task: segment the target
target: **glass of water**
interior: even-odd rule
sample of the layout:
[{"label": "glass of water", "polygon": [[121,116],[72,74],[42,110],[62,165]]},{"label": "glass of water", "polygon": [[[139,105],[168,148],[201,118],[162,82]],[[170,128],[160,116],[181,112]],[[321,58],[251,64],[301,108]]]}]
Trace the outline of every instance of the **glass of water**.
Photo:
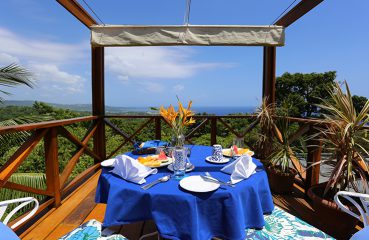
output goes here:
[{"label": "glass of water", "polygon": [[185,175],[186,166],[187,162],[187,149],[180,147],[176,147],[172,149],[173,167],[174,175],[173,175],[175,179],[182,179]]}]

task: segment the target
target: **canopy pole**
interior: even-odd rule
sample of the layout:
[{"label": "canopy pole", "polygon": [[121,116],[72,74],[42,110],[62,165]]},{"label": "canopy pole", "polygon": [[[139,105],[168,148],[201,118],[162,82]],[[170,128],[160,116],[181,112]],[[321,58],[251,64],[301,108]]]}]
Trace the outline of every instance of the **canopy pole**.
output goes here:
[{"label": "canopy pole", "polygon": [[276,101],[275,97],[276,95],[276,47],[264,47],[263,50],[263,90],[262,97],[267,99],[267,104],[274,104]]},{"label": "canopy pole", "polygon": [[[105,102],[104,79],[104,47],[91,47],[92,57],[92,62],[91,66],[92,70],[92,114],[99,117],[97,124],[97,128],[93,139],[94,151],[103,161],[106,157],[105,134],[105,126],[104,122],[105,110]],[[95,159],[95,163],[97,163],[99,159]]]}]

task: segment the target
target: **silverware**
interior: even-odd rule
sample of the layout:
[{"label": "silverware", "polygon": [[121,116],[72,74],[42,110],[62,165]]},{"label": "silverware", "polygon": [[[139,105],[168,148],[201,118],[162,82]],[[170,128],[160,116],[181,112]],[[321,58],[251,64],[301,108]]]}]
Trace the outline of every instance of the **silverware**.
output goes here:
[{"label": "silverware", "polygon": [[209,181],[220,184],[221,185],[229,186],[231,187],[235,187],[235,185],[231,183],[221,181],[217,179],[210,176],[201,176],[205,181]]},{"label": "silverware", "polygon": [[170,178],[171,176],[169,175],[167,175],[154,181],[146,185],[140,187],[143,189],[146,190],[150,188],[159,183],[167,182]]}]

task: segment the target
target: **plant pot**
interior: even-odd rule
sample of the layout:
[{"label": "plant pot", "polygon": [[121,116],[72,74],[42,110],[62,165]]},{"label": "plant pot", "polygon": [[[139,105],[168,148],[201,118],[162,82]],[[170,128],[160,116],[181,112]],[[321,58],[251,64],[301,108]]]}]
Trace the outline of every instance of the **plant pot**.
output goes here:
[{"label": "plant pot", "polygon": [[276,193],[281,194],[291,193],[293,189],[293,185],[295,177],[297,173],[296,169],[289,168],[289,171],[286,173],[284,173],[272,166],[270,166],[266,168],[268,173],[269,180],[269,184],[272,191],[272,192]]},{"label": "plant pot", "polygon": [[328,233],[339,239],[349,239],[354,231],[357,224],[359,220],[340,210],[337,204],[333,201],[322,198],[324,190],[326,183],[322,183],[317,185],[312,186],[308,191],[307,196],[312,200],[313,206],[320,219],[323,226],[332,231]]}]

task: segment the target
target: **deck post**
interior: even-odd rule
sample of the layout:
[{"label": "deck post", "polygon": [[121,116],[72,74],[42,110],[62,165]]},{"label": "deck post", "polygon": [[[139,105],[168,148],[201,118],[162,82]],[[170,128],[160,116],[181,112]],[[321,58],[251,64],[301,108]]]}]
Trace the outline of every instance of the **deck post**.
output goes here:
[{"label": "deck post", "polygon": [[[317,137],[313,139],[309,139],[307,143],[307,152],[308,150],[307,157],[306,179],[305,184],[305,192],[308,192],[307,191],[310,187],[319,183],[320,169],[320,164],[317,164],[313,166],[311,165],[318,162],[321,160],[322,146],[322,141],[323,140],[319,139],[319,136],[315,136]],[[317,132],[316,131],[312,129],[308,132],[310,136]]]},{"label": "deck post", "polygon": [[211,125],[211,145],[213,145],[217,143],[217,138],[216,140],[217,134],[217,117],[211,117],[211,123],[210,121]]},{"label": "deck post", "polygon": [[[105,122],[104,124],[105,108],[104,73],[104,47],[92,47],[91,52],[92,50],[92,66],[91,64],[92,70],[92,112],[94,116],[98,116],[97,124],[98,124],[93,140],[94,147],[94,151],[103,161],[106,157],[105,134]],[[98,163],[100,161],[97,159],[95,159],[95,163]]]},{"label": "deck post", "polygon": [[61,204],[61,190],[59,170],[58,152],[57,129],[54,127],[49,129],[45,136],[44,140],[46,173],[46,179],[47,191],[53,192],[54,198],[54,206],[58,208]]},{"label": "deck post", "polygon": [[157,140],[161,140],[161,116],[156,116],[155,119],[155,137]]},{"label": "deck post", "polygon": [[275,94],[276,88],[276,47],[264,47],[263,50],[263,94],[262,92],[263,99],[266,98],[268,104],[272,104],[275,103],[276,99],[275,100],[276,92]]}]

